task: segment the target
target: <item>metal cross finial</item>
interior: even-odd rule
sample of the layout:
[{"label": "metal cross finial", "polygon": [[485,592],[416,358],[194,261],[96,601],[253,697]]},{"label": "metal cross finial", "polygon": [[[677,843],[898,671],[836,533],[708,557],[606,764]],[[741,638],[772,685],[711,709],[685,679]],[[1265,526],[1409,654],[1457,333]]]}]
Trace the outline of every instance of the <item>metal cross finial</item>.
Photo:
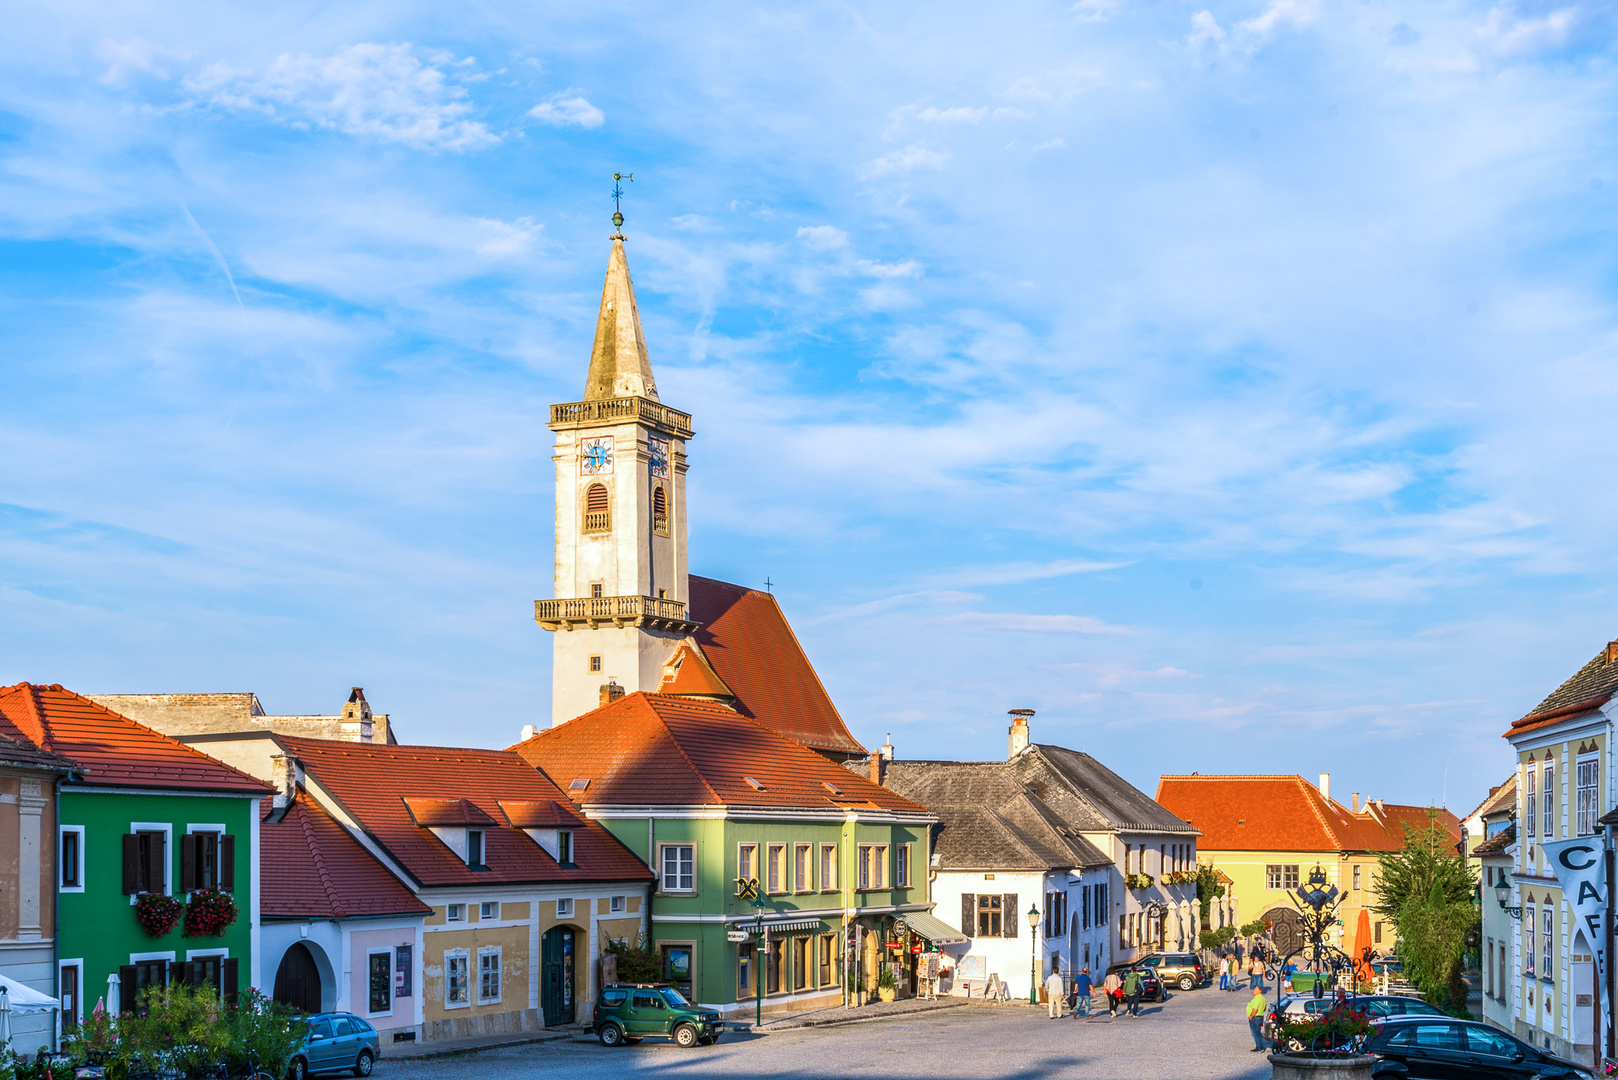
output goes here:
[{"label": "metal cross finial", "polygon": [[767,593],[773,591],[773,582],[767,577],[765,582]]},{"label": "metal cross finial", "polygon": [[623,195],[622,181],[627,180],[633,182],[633,177],[631,173],[614,173],[613,177],[615,181],[613,195],[615,206],[615,212],[612,218],[612,222],[619,232],[614,234],[614,239],[623,239],[621,228],[625,219],[621,212],[621,199]]}]

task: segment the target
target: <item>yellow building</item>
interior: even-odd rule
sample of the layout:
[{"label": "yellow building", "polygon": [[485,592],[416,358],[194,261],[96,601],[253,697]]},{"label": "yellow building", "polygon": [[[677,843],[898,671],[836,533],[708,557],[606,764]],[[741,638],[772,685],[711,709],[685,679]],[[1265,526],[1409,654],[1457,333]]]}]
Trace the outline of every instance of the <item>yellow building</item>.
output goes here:
[{"label": "yellow building", "polygon": [[[1193,775],[1161,776],[1156,801],[1201,831],[1198,857],[1230,877],[1242,903],[1242,919],[1264,918],[1272,924],[1271,939],[1283,957],[1302,944],[1298,916],[1286,891],[1297,888],[1317,864],[1346,897],[1330,944],[1346,949],[1361,911],[1374,905],[1378,854],[1404,847],[1405,828],[1424,830],[1433,817],[1460,842],[1459,820],[1449,811],[1371,801],[1361,805],[1357,792],[1347,808],[1329,797],[1329,773],[1313,786],[1297,775]],[[1394,950],[1394,929],[1371,914],[1374,950],[1380,954]]]}]

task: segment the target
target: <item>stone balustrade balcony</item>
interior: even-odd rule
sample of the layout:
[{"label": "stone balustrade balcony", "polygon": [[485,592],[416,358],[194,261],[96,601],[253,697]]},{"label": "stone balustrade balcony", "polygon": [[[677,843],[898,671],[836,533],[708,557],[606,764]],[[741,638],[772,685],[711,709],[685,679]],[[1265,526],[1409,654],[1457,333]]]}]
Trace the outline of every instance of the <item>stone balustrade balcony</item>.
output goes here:
[{"label": "stone balustrade balcony", "polygon": [[640,421],[652,426],[659,427],[684,438],[692,436],[691,416],[647,398],[638,396],[608,398],[552,405],[549,425],[552,429],[580,427],[615,421]]},{"label": "stone balustrade balcony", "polygon": [[687,618],[686,605],[680,602],[656,597],[631,595],[619,596],[541,600],[535,601],[535,622],[548,631],[572,630],[581,625],[593,629],[608,623],[616,627],[633,626],[647,626],[679,633],[692,633],[699,624]]}]

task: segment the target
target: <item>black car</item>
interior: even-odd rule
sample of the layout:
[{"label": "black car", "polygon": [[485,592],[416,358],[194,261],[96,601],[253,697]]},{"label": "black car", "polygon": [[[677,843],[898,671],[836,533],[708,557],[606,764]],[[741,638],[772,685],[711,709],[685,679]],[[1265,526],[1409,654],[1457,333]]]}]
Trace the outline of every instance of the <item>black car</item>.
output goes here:
[{"label": "black car", "polygon": [[1474,1080],[1595,1080],[1589,1068],[1547,1053],[1482,1022],[1423,1016],[1390,1016],[1366,1042],[1365,1049],[1380,1058],[1372,1068],[1372,1077],[1381,1080],[1431,1080],[1464,1077]]}]

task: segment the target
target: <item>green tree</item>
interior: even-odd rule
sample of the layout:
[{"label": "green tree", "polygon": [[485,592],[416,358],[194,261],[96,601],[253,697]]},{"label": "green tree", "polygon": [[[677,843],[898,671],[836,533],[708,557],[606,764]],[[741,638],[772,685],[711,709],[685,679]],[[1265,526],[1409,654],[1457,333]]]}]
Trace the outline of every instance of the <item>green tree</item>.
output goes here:
[{"label": "green tree", "polygon": [[1464,974],[1464,957],[1469,944],[1480,933],[1481,915],[1475,901],[1478,879],[1471,867],[1456,853],[1452,836],[1439,824],[1436,810],[1430,810],[1427,828],[1417,831],[1406,825],[1403,849],[1381,855],[1372,911],[1394,922],[1408,979],[1431,1001],[1459,1015],[1466,1015],[1467,986]]},{"label": "green tree", "polygon": [[1209,925],[1212,901],[1224,895],[1226,890],[1219,882],[1213,863],[1198,863],[1196,879],[1197,897],[1200,907],[1200,925],[1204,927]]}]

